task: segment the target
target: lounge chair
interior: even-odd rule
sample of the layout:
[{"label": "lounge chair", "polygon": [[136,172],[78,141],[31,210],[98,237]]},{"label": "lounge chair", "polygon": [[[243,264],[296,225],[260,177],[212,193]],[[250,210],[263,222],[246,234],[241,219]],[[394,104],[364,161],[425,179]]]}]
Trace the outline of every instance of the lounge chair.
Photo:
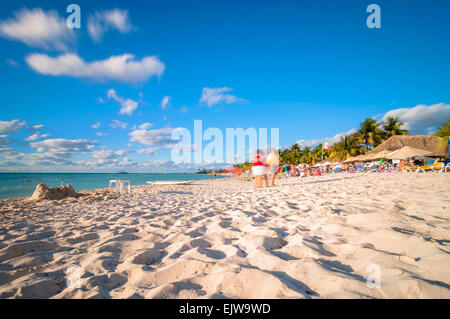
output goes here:
[{"label": "lounge chair", "polygon": [[360,165],[359,165],[355,167],[355,171],[358,172],[363,172],[365,170],[364,166]]},{"label": "lounge chair", "polygon": [[447,172],[447,169],[450,173],[450,161],[449,164],[448,162],[446,166],[445,164],[444,171],[445,172]]},{"label": "lounge chair", "polygon": [[414,170],[415,173],[431,171],[434,172],[442,172],[444,168],[444,163],[440,162],[436,162],[429,165],[419,166]]},{"label": "lounge chair", "polygon": [[332,172],[333,173],[338,173],[340,171],[340,167],[336,167]]}]

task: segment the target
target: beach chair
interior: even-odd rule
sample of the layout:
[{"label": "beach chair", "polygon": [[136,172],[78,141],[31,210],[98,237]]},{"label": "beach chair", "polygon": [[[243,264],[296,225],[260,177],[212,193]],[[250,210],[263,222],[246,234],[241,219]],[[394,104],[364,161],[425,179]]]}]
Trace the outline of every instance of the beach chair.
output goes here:
[{"label": "beach chair", "polygon": [[447,172],[447,169],[450,173],[450,162],[448,163],[446,164],[448,165],[445,165],[443,172]]},{"label": "beach chair", "polygon": [[405,173],[405,172],[409,173],[412,172],[411,167],[407,166],[402,166],[404,167],[400,168],[400,172]]},{"label": "beach chair", "polygon": [[120,193],[123,193],[123,190],[126,184],[127,184],[128,192],[130,195],[131,191],[131,185],[130,181],[119,181],[120,187]]},{"label": "beach chair", "polygon": [[113,185],[115,185],[115,192],[117,193],[119,190],[120,180],[111,180],[110,179],[108,188],[112,188]]},{"label": "beach chair", "polygon": [[439,165],[432,166],[431,169],[434,172],[444,172],[445,170],[445,164],[442,162],[437,162],[439,163],[435,163]]},{"label": "beach chair", "polygon": [[379,170],[378,171],[378,166],[374,163],[370,164],[367,168],[367,172],[369,173],[370,172],[378,172]]},{"label": "beach chair", "polygon": [[442,171],[444,164],[441,162],[437,162],[435,163],[429,165],[421,166],[419,166],[415,171],[415,173],[431,171],[433,172],[437,172]]}]

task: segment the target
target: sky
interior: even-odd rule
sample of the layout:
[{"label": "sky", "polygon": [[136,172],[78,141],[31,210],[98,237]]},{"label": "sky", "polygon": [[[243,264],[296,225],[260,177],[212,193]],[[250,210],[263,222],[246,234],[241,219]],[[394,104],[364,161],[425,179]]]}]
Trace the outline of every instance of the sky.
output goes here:
[{"label": "sky", "polygon": [[[61,1],[0,1],[0,171],[7,172],[189,172],[204,167],[204,163],[173,163],[171,153],[176,146],[170,135],[180,127],[193,131],[194,120],[202,120],[204,129],[216,127],[225,133],[226,128],[279,128],[279,145],[315,146],[325,140],[332,143],[355,130],[364,119],[372,117],[380,121],[389,116],[399,116],[413,135],[432,133],[450,117],[450,1],[349,1],[170,1],[92,1],[72,0],[81,10],[80,28],[68,28],[66,19],[72,14],[66,11],[68,3]],[[366,6],[379,4],[381,28],[368,28]]]}]

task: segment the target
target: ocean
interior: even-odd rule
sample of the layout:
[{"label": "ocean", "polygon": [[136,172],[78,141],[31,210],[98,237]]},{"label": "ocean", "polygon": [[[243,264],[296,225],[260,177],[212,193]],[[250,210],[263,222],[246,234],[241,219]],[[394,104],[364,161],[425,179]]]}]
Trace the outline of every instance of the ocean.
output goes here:
[{"label": "ocean", "polygon": [[32,195],[37,185],[44,182],[49,187],[56,187],[61,185],[61,182],[72,185],[76,191],[91,189],[107,188],[110,180],[120,179],[121,180],[129,180],[132,186],[141,185],[146,185],[146,181],[175,180],[200,180],[213,179],[214,177],[210,175],[200,174],[192,174],[170,173],[165,174],[151,173],[130,173],[124,174],[102,173],[0,173],[0,199],[20,197],[27,197]]}]

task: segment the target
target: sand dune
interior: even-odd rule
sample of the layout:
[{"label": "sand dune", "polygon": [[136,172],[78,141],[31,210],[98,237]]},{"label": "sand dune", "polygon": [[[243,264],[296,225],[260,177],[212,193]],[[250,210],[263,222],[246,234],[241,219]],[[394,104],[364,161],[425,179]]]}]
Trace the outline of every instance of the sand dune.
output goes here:
[{"label": "sand dune", "polygon": [[[450,174],[423,174],[364,174],[346,174],[278,180],[278,187],[254,190],[252,183],[234,178],[196,182],[185,186],[141,186],[132,188],[132,194],[117,195],[107,190],[87,191],[86,196],[58,201],[33,202],[22,200],[0,200],[0,298],[450,298]],[[80,271],[79,288],[69,287],[66,281],[72,268]],[[380,288],[370,288],[366,282],[377,268],[380,273]]]}]

